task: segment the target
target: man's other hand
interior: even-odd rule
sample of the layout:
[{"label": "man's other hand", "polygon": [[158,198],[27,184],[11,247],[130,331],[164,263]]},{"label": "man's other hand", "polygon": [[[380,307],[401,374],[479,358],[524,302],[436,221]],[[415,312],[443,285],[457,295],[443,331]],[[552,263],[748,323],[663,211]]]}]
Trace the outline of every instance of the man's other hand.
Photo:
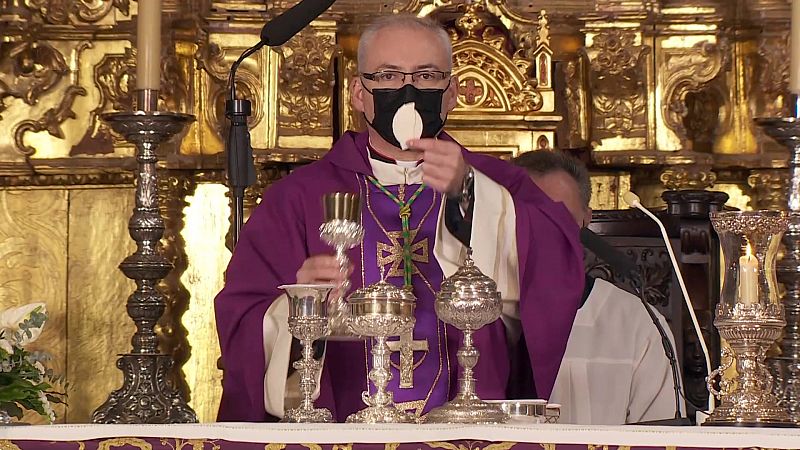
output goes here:
[{"label": "man's other hand", "polygon": [[342,268],[334,255],[316,255],[306,259],[296,274],[297,284],[330,284],[339,285],[348,279],[353,269],[352,264],[348,263],[348,267]]},{"label": "man's other hand", "polygon": [[454,142],[436,139],[415,139],[408,141],[409,148],[423,153],[423,182],[438,192],[450,195],[460,194],[464,178],[468,171],[468,167],[463,157],[461,147]]}]

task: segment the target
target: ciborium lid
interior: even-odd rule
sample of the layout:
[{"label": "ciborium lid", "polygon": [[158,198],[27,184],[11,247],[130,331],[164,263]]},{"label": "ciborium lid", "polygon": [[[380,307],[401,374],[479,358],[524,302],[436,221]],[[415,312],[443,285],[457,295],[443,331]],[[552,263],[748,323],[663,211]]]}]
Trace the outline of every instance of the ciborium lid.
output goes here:
[{"label": "ciborium lid", "polygon": [[412,292],[408,290],[398,288],[384,280],[373,284],[356,290],[348,297],[348,301],[351,305],[351,313],[356,314],[386,314],[402,316],[413,316],[413,308],[417,299]]},{"label": "ciborium lid", "polygon": [[401,289],[383,280],[371,285],[358,289],[351,294],[348,299],[351,302],[380,300],[410,302],[415,302],[416,298],[410,290]]},{"label": "ciborium lid", "polygon": [[447,278],[441,283],[440,290],[437,296],[437,301],[446,301],[463,298],[472,298],[499,299],[500,294],[497,290],[497,285],[495,281],[481,272],[472,259],[472,250],[468,249],[467,256],[464,263],[452,276]]}]

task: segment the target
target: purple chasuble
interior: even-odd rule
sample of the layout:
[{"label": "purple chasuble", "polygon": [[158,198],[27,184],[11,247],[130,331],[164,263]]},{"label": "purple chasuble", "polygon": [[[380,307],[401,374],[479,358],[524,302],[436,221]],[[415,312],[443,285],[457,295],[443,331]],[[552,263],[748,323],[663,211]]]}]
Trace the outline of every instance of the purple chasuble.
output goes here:
[{"label": "purple chasuble", "polygon": [[[265,412],[264,385],[265,365],[270,355],[263,354],[263,317],[272,302],[282,294],[277,285],[296,283],[296,273],[306,258],[319,254],[332,254],[332,250],[319,238],[319,227],[323,220],[321,197],[335,191],[368,193],[377,221],[365,206],[362,215],[367,234],[363,245],[347,252],[355,267],[351,278],[352,290],[379,280],[378,247],[383,243],[384,270],[392,270],[389,256],[396,244],[380,229],[379,221],[389,234],[401,231],[396,205],[364,179],[372,173],[367,154],[367,134],[347,132],[321,160],[298,169],[269,187],[245,226],[226,273],[226,285],[214,301],[224,369],[223,390],[218,421],[262,421],[275,420]],[[576,224],[563,205],[552,202],[530,179],[525,171],[498,159],[463,151],[466,162],[508,190],[514,200],[520,284],[520,313],[538,396],[546,399],[551,392],[584,287],[583,256]],[[414,351],[414,388],[398,389],[399,374],[395,366],[390,387],[399,403],[429,398],[424,411],[440,405],[456,393],[458,369],[455,356],[462,334],[436,320],[433,306],[434,292],[442,281],[442,272],[432,253],[441,195],[427,188],[412,206],[411,228],[420,227],[414,239],[417,273],[411,278],[418,301],[414,339],[428,341],[428,352]],[[327,342],[318,406],[329,407],[338,421],[363,407],[360,393],[366,389],[370,347],[362,342]],[[475,344],[482,356],[475,369],[478,393],[485,398],[504,398],[509,374],[509,359],[503,322],[499,320],[475,333]],[[401,275],[389,274],[387,280],[398,286],[402,285],[402,263],[398,265]],[[422,262],[423,240],[428,239],[428,263]],[[406,197],[411,195],[416,186],[406,186]],[[399,361],[397,352],[391,356],[396,366]],[[474,221],[495,219],[474,217]],[[397,194],[397,185],[389,188]]]},{"label": "purple chasuble", "polygon": [[[422,350],[413,353],[413,386],[401,387],[399,367],[401,363],[399,353],[395,351],[391,354],[391,364],[392,378],[387,388],[393,392],[395,402],[402,408],[417,413],[430,410],[430,405],[439,405],[448,400],[450,391],[450,361],[448,356],[458,348],[446,339],[452,332],[437,318],[434,307],[435,295],[439,288],[443,277],[441,269],[433,258],[433,247],[442,195],[429,188],[425,188],[411,205],[410,227],[412,262],[412,288],[417,300],[415,310],[416,322],[413,335],[414,344]],[[364,181],[363,185],[364,207],[362,222],[365,229],[362,284],[368,285],[379,281],[383,273],[386,281],[398,287],[403,287],[404,266],[402,260],[402,228],[398,205],[372,183]],[[421,185],[391,185],[385,188],[402,201],[407,201]],[[371,370],[372,362],[370,355],[367,359]]]}]

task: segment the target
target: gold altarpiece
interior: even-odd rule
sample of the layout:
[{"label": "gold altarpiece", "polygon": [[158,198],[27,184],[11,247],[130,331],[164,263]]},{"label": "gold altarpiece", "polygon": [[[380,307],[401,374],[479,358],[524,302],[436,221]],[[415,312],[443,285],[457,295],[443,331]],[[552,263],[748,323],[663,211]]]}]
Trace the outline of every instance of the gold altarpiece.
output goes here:
[{"label": "gold altarpiece", "polygon": [[[788,76],[789,1],[783,0],[488,0],[471,2],[440,0],[338,0],[330,11],[280,49],[260,51],[239,69],[239,92],[255,104],[250,126],[260,176],[245,201],[248,211],[257,203],[262,190],[295,166],[321,157],[341,131],[364,126],[349,107],[348,88],[356,66],[355,56],[359,32],[373,17],[402,11],[431,16],[446,24],[454,43],[454,73],[459,76],[459,101],[447,129],[470,148],[504,157],[539,148],[566,148],[590,162],[594,191],[593,208],[620,209],[620,193],[633,187],[648,205],[657,206],[664,189],[712,188],[730,193],[732,205],[744,208],[784,208],[787,155],[753,126],[752,117],[779,114],[783,109]],[[133,149],[98,120],[101,112],[130,109],[134,82],[136,1],[124,0],[0,0],[0,231],[0,302],[3,306],[45,300],[52,317],[38,346],[54,355],[53,363],[72,383],[66,422],[83,422],[121,382],[114,355],[127,350],[133,329],[123,307],[134,286],[116,267],[134,248],[126,229],[133,203]],[[222,373],[215,367],[219,351],[213,320],[213,297],[222,285],[229,225],[222,138],[225,82],[231,62],[256,41],[263,23],[295,2],[232,0],[165,0],[161,100],[165,109],[193,114],[198,120],[162,154],[161,205],[167,226],[163,249],[176,267],[162,284],[169,304],[159,329],[162,350],[172,353],[178,363],[172,377],[203,421],[214,420]]]}]

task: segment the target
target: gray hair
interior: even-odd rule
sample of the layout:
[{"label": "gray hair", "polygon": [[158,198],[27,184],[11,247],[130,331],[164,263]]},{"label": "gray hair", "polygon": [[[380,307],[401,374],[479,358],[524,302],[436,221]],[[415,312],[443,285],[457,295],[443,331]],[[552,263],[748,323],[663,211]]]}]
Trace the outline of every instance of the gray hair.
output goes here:
[{"label": "gray hair", "polygon": [[588,208],[591,198],[591,189],[590,178],[587,169],[583,163],[564,152],[556,150],[539,150],[523,153],[512,160],[513,163],[525,169],[532,175],[544,175],[558,171],[562,171],[566,173],[574,179],[578,185],[582,201]]},{"label": "gray hair", "polygon": [[360,71],[362,62],[369,46],[374,37],[382,30],[390,28],[403,28],[427,31],[436,34],[440,41],[442,47],[450,57],[447,70],[452,70],[452,47],[450,36],[440,23],[429,17],[419,17],[412,14],[394,14],[392,15],[382,16],[368,26],[362,33],[359,41],[357,57]]}]

